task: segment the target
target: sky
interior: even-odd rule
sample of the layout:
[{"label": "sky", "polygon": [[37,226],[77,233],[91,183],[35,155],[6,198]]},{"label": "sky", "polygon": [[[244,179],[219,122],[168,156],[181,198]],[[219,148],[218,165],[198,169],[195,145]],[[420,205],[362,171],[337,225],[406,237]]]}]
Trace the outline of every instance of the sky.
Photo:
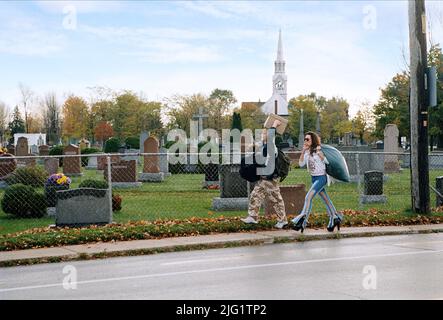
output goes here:
[{"label": "sky", "polygon": [[[397,73],[405,69],[408,59],[408,24],[407,1],[174,1],[1,1],[0,6],[0,98],[10,109],[20,101],[18,83],[23,83],[41,97],[50,92],[56,92],[60,102],[70,94],[90,96],[92,87],[102,86],[117,90],[127,89],[143,93],[147,99],[161,101],[175,94],[209,93],[216,88],[232,90],[238,101],[266,101],[272,94],[272,78],[277,51],[278,31],[282,30],[283,50],[288,80],[288,98],[313,92],[327,97],[340,96],[351,102],[350,115],[355,114],[362,102],[376,103],[381,89]],[[443,44],[443,1],[426,1],[431,42]]]}]

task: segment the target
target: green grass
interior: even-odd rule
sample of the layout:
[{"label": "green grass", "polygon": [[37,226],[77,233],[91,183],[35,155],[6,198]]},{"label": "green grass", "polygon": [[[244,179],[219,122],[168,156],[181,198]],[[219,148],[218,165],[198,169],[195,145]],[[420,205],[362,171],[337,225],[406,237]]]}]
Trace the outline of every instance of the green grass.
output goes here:
[{"label": "green grass", "polygon": [[[221,216],[230,217],[246,215],[246,211],[233,211],[215,212],[211,210],[212,199],[219,196],[219,191],[202,189],[203,174],[174,174],[161,183],[144,183],[139,189],[114,189],[114,193],[120,194],[123,199],[123,209],[119,212],[114,213],[114,221],[120,223],[143,220],[168,219],[179,219],[191,217],[213,218]],[[404,170],[400,173],[388,175],[388,179],[384,185],[384,193],[388,198],[388,202],[383,204],[359,205],[359,195],[363,189],[363,182],[359,187],[357,183],[336,183],[326,188],[337,210],[349,209],[360,210],[376,209],[397,211],[406,215],[411,206],[410,193],[410,170]],[[16,232],[38,227],[45,227],[55,222],[53,218],[26,219],[13,219],[0,210],[0,235]],[[311,186],[310,177],[305,169],[293,169],[282,185],[305,183],[307,189]],[[82,177],[74,177],[71,188],[77,188],[81,181],[85,179],[103,179],[103,173],[99,173],[95,170],[83,170],[84,174]],[[325,209],[320,199],[316,198],[313,204],[313,212],[324,213]],[[435,177],[443,175],[443,170],[430,170],[430,182],[435,185]],[[431,205],[435,207],[435,195],[431,194]],[[0,190],[0,198],[5,191]]]}]

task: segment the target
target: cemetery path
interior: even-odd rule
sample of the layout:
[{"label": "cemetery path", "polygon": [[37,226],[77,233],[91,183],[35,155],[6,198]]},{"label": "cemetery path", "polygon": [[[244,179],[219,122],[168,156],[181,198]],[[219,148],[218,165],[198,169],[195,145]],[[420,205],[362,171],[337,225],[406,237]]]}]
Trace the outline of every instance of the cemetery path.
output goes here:
[{"label": "cemetery path", "polygon": [[0,268],[0,299],[443,299],[443,233],[435,233],[315,241],[183,252],[134,257],[122,257],[99,260],[5,268]]}]

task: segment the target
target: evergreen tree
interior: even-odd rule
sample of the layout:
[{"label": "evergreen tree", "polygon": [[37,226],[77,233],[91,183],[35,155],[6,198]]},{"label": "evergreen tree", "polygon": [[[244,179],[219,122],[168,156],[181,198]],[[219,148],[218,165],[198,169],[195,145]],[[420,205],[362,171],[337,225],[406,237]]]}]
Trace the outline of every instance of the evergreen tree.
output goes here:
[{"label": "evergreen tree", "polygon": [[12,121],[10,122],[8,126],[11,134],[11,138],[13,141],[13,137],[15,133],[24,133],[25,131],[25,123],[23,119],[19,110],[18,106],[17,105],[14,109]]}]

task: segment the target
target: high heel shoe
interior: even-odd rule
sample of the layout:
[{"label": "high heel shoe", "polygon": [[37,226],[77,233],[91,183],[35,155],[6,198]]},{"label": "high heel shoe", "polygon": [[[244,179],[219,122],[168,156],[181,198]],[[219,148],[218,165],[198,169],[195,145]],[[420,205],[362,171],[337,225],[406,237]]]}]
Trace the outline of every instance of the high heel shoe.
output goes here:
[{"label": "high heel shoe", "polygon": [[293,229],[293,230],[298,231],[302,230],[301,231],[301,233],[303,233],[306,225],[305,222],[305,218],[304,216],[300,218],[297,222],[297,223],[294,224]]},{"label": "high heel shoe", "polygon": [[328,225],[327,229],[329,232],[333,232],[336,226],[337,226],[337,230],[339,231],[340,229],[341,219],[338,217],[337,217],[333,219],[333,225],[331,226]]}]

